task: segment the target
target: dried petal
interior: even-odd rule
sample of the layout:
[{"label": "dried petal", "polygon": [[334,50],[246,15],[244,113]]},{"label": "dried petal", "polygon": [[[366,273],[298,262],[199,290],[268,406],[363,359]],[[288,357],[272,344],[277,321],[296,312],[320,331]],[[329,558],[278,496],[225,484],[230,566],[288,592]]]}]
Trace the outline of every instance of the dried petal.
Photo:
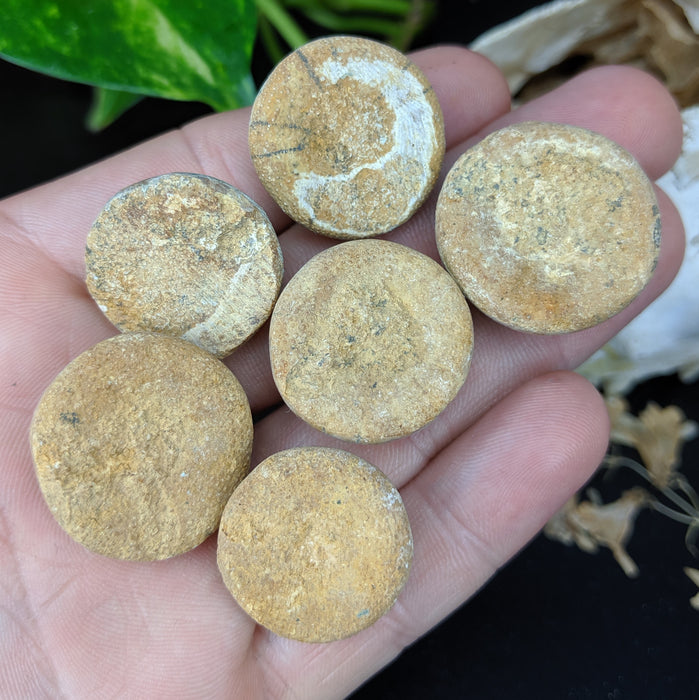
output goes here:
[{"label": "dried petal", "polygon": [[543,530],[544,535],[552,540],[560,542],[568,546],[575,544],[582,550],[591,553],[595,553],[598,548],[597,544],[594,539],[590,538],[584,530],[579,527],[572,516],[575,512],[579,502],[578,495],[574,494],[558,512],[548,521]]},{"label": "dried petal", "polygon": [[649,402],[647,406],[639,416],[643,428],[635,445],[647,470],[651,476],[653,483],[659,488],[664,488],[671,482],[680,463],[681,449],[685,441],[695,437],[697,433],[697,426],[695,422],[686,420],[682,411],[677,406],[669,406],[663,409],[653,402]]},{"label": "dried petal", "polygon": [[682,8],[689,23],[695,32],[699,33],[699,6],[696,5],[696,0],[673,0],[675,4]]},{"label": "dried petal", "polygon": [[699,37],[692,29],[685,15],[677,5],[660,0],[643,0],[642,9],[639,15],[639,26],[642,32],[649,40],[649,47],[647,57],[663,76],[665,84],[683,105],[692,104],[699,99]]},{"label": "dried petal", "polygon": [[683,106],[694,104],[699,97],[699,40],[697,33],[699,14],[695,0],[578,0],[574,2],[559,1],[547,3],[485,33],[472,44],[472,48],[486,55],[503,70],[513,94],[517,94],[518,101],[525,102],[566,79],[569,67],[565,60],[574,57],[586,57],[585,66],[625,63],[656,74]]},{"label": "dried petal", "polygon": [[580,44],[629,26],[636,21],[638,0],[588,0],[581,2],[547,3],[485,33],[473,43],[472,48],[486,55],[498,65],[506,76],[512,92],[516,93],[530,78],[576,54]]},{"label": "dried petal", "polygon": [[693,421],[685,419],[684,413],[676,406],[661,408],[654,402],[650,402],[637,418],[628,412],[628,403],[621,397],[613,395],[606,399],[611,425],[611,440],[616,443],[632,447],[638,451],[654,485],[661,489],[669,485],[675,478],[680,462],[681,450],[685,441],[692,439],[697,435],[699,426]]},{"label": "dried petal", "polygon": [[641,421],[628,411],[629,405],[627,400],[618,395],[610,395],[604,398],[609,415],[610,421],[610,438],[612,442],[626,446],[635,447],[642,429]]},{"label": "dried petal", "polygon": [[598,544],[609,548],[618,563],[629,577],[635,577],[638,573],[638,568],[625,549],[626,544],[633,531],[634,522],[639,511],[648,502],[648,495],[646,491],[638,486],[623,493],[617,501],[602,505],[596,505],[589,501],[583,501],[569,515],[574,527],[583,531]]},{"label": "dried petal", "polygon": [[[693,583],[699,587],[699,570],[685,566],[684,571],[689,578],[693,581]],[[699,610],[699,592],[690,599],[690,604],[694,609]]]}]

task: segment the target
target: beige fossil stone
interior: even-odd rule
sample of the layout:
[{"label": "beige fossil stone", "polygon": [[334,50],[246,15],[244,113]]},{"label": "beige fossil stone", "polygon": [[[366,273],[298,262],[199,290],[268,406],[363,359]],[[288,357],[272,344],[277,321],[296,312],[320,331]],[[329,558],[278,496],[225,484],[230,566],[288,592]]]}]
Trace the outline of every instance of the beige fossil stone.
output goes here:
[{"label": "beige fossil stone", "polygon": [[454,397],[467,376],[473,341],[470,310],[457,284],[437,262],[410,248],[383,240],[360,240],[341,243],[315,256],[291,279],[277,302],[270,324],[270,355],[274,380],[285,402],[296,414],[318,429],[342,439],[358,442],[381,442],[408,435],[434,419]]},{"label": "beige fossil stone", "polygon": [[103,209],[88,234],[86,253],[87,286],[94,299],[110,320],[122,331],[154,331],[186,339],[223,358],[256,331],[268,318],[280,289],[283,270],[281,248],[272,226],[262,209],[236,188],[212,177],[186,173],[169,173],[129,186],[114,196]]},{"label": "beige fossil stone", "polygon": [[364,38],[339,36],[317,39],[292,53],[279,63],[263,85],[253,105],[249,131],[250,152],[261,182],[287,214],[313,231],[341,239],[360,238],[385,233],[407,220],[425,199],[435,183],[444,155],[444,129],[441,108],[426,78],[406,56],[388,46]]},{"label": "beige fossil stone", "polygon": [[59,374],[40,399],[31,424],[31,447],[41,490],[53,515],[70,536],[92,551],[114,558],[134,560],[158,560],[177,555],[196,546],[218,527],[222,510],[235,487],[248,471],[252,440],[252,421],[247,399],[236,377],[214,356],[186,341],[156,334],[135,333],[119,335],[101,342],[77,357]]},{"label": "beige fossil stone", "polygon": [[653,187],[635,159],[621,147],[601,135],[576,127],[550,123],[526,122],[507,127],[490,135],[462,155],[448,174],[441,191],[436,209],[436,237],[442,261],[472,302],[493,319],[519,330],[551,334],[580,330],[602,322],[628,305],[648,283],[659,254],[661,224]]},{"label": "beige fossil stone", "polygon": [[407,515],[399,493],[381,471],[361,458],[341,450],[304,446],[276,453],[257,466],[235,491],[222,514],[218,544],[218,565],[227,587],[244,610],[260,624],[282,636],[306,642],[326,642],[345,638],[372,624],[392,607],[408,576],[413,550],[412,537]]}]

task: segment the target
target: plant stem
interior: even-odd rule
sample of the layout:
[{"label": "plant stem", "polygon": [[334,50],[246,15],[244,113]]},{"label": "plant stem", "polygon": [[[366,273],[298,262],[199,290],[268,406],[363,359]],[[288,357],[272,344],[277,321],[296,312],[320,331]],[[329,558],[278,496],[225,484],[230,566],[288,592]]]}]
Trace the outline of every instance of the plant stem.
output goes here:
[{"label": "plant stem", "polygon": [[689,499],[695,509],[699,510],[699,497],[690,483],[681,475],[677,474],[675,478],[675,482],[678,489],[684,493]]},{"label": "plant stem", "polygon": [[260,14],[259,21],[259,36],[267,54],[273,65],[275,65],[281,61],[286,53],[283,48],[274,29],[268,20],[265,15]]},{"label": "plant stem", "polygon": [[401,51],[406,51],[412,43],[416,35],[422,30],[429,20],[433,6],[426,0],[411,0],[410,4],[411,8],[407,13],[399,31],[393,41],[393,45]]},{"label": "plant stem", "polygon": [[396,34],[399,28],[395,20],[382,19],[377,17],[363,15],[355,16],[343,16],[324,9],[315,9],[307,8],[304,13],[310,20],[321,26],[334,32],[365,33],[379,35],[392,36]]},{"label": "plant stem", "polygon": [[691,525],[697,522],[696,517],[677,512],[673,509],[666,506],[655,499],[650,499],[651,507],[667,517],[684,524]]},{"label": "plant stem", "polygon": [[[376,13],[390,14],[402,16],[408,13],[411,9],[411,0],[326,0],[322,5],[335,11],[344,12],[349,12],[369,10]],[[320,6],[318,0],[287,0],[286,4],[292,7],[296,7],[301,9],[316,8]]]},{"label": "plant stem", "polygon": [[670,488],[666,487],[660,487],[656,485],[648,471],[635,461],[622,456],[618,456],[607,460],[608,465],[614,467],[618,466],[627,467],[642,477],[654,486],[660,493],[677,506],[694,521],[699,520],[699,512],[691,504]]},{"label": "plant stem", "polygon": [[[390,43],[399,50],[406,51],[419,31],[425,26],[433,6],[429,0],[284,0],[281,4],[302,14],[316,24],[335,33],[355,33],[361,35],[375,35]],[[258,1],[258,7],[270,0]]]},{"label": "plant stem", "polygon": [[685,544],[687,548],[693,556],[697,557],[699,551],[695,544],[697,537],[699,533],[699,521],[695,521],[689,525],[685,537]]},{"label": "plant stem", "polygon": [[666,487],[659,490],[665,497],[676,505],[695,521],[699,519],[699,512],[689,503],[672,489]]},{"label": "plant stem", "polygon": [[277,0],[255,0],[260,13],[275,29],[292,49],[296,49],[308,42],[309,39],[294,19]]},{"label": "plant stem", "polygon": [[625,467],[630,469],[646,480],[652,483],[650,475],[644,467],[632,459],[619,455],[609,456],[605,458],[604,464],[609,468]]}]

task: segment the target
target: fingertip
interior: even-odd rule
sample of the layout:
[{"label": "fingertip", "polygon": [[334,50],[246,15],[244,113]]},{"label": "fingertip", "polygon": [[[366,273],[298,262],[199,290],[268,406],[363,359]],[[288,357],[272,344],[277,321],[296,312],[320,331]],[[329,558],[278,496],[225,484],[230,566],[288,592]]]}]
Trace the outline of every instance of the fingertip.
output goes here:
[{"label": "fingertip", "polygon": [[682,145],[683,131],[681,115],[674,99],[662,83],[645,71],[629,66],[600,66],[581,73],[551,92],[523,105],[505,118],[505,122],[496,126],[533,119],[542,119],[575,125],[601,133],[616,142],[634,155],[652,179],[656,179],[672,167],[679,155]]},{"label": "fingertip", "polygon": [[508,504],[500,509],[499,535],[488,541],[494,549],[500,543],[505,545],[500,554],[503,560],[515,553],[521,544],[517,542],[522,532],[508,539],[502,531],[508,529],[503,521],[509,521],[512,528],[521,527],[534,535],[575,491],[582,487],[596,471],[608,448],[609,436],[609,416],[601,394],[588,380],[573,371],[557,370],[534,377],[517,388],[479,421],[475,431],[485,430],[488,423],[500,414],[509,416],[510,431],[501,433],[499,451],[503,444],[510,455],[502,457],[500,466],[491,458],[488,474],[480,477],[491,495],[500,491],[500,501]]},{"label": "fingertip", "polygon": [[510,110],[510,94],[508,85],[501,71],[486,57],[461,46],[446,45],[423,49],[410,55],[412,59],[426,75],[431,84],[440,103],[444,115],[446,139],[448,147],[467,138]]},{"label": "fingertip", "polygon": [[[609,432],[609,418],[601,396],[586,379],[570,371],[556,371],[537,376],[513,390],[436,456],[430,466],[405,485],[401,492],[412,523],[415,540],[415,558],[411,575],[402,598],[402,606],[412,612],[413,633],[421,633],[473,593],[506,561],[534,537],[568,498],[586,482],[598,467],[607,449]],[[434,576],[435,566],[440,572],[439,578]]]},{"label": "fingertip", "polygon": [[[589,91],[590,113],[584,116],[591,121],[590,128],[600,128],[607,135],[636,156],[653,180],[670,169],[679,156],[682,147],[683,133],[682,118],[677,104],[672,96],[659,80],[645,71],[629,66],[604,66],[581,74],[579,89]],[[602,117],[602,124],[596,124],[596,117]]]},{"label": "fingertip", "polygon": [[[576,372],[567,370],[556,370],[530,381],[542,392],[541,400],[549,406],[557,402],[562,406],[568,406],[564,409],[571,418],[570,423],[575,425],[575,430],[567,434],[574,435],[576,439],[563,444],[572,451],[584,450],[590,454],[588,464],[599,464],[607,450],[610,424],[608,412],[602,396],[596,387],[584,377]],[[564,419],[561,424],[562,429],[569,430]],[[586,474],[582,473],[584,481]]]},{"label": "fingertip", "polygon": [[[661,82],[649,73],[633,67],[609,67],[615,69],[620,74],[618,80],[627,82],[635,92],[638,107],[635,114],[627,115],[627,135],[618,137],[629,139],[623,144],[631,153],[642,152],[646,169],[651,179],[656,179],[672,168],[681,153],[683,141],[683,122],[679,105],[671,94]],[[629,109],[619,104],[619,121],[623,127],[623,115]]]}]

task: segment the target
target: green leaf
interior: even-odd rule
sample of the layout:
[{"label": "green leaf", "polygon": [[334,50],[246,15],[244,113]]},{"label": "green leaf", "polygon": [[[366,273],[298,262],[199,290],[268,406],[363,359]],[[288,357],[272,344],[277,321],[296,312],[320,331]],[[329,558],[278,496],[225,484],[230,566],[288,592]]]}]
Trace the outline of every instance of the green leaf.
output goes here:
[{"label": "green leaf", "polygon": [[89,130],[95,132],[105,128],[113,122],[122,114],[132,106],[141,100],[143,96],[138,94],[108,89],[108,88],[95,87],[94,91],[92,104],[86,120],[86,124]]},{"label": "green leaf", "polygon": [[112,90],[190,101],[202,101],[217,110],[234,108],[251,101],[255,91],[248,71],[256,29],[256,9],[254,0],[114,0],[93,2],[89,0],[2,0],[2,21],[0,25],[0,55],[23,66],[61,78],[89,84]]}]

